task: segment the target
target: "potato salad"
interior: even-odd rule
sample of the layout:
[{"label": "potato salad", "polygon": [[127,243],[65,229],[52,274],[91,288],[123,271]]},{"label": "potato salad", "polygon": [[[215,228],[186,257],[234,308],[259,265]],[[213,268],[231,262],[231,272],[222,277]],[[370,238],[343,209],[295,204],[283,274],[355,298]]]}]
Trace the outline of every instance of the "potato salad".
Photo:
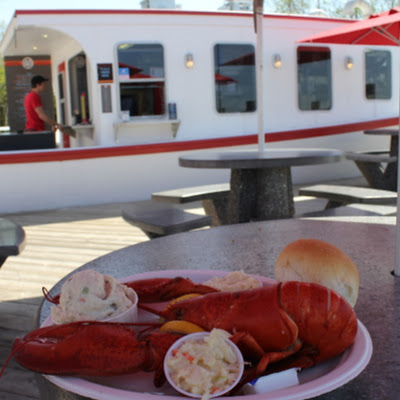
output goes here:
[{"label": "potato salad", "polygon": [[76,273],[67,280],[62,287],[59,305],[51,307],[51,316],[54,323],[59,324],[85,320],[105,320],[126,311],[135,302],[137,297],[134,290],[122,284],[117,280],[111,276],[102,274],[90,269]]}]

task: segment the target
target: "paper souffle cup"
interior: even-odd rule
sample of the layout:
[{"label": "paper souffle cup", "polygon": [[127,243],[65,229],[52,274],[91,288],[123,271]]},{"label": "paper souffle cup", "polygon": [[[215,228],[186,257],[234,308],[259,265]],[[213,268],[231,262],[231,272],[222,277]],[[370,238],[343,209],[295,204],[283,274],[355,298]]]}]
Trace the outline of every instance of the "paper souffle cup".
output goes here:
[{"label": "paper souffle cup", "polygon": [[[199,332],[197,333],[189,334],[176,341],[169,349],[166,354],[163,365],[166,378],[170,384],[175,390],[184,395],[188,397],[197,398],[202,398],[205,394],[195,394],[187,391],[183,389],[175,383],[170,374],[169,369],[167,365],[167,361],[170,356],[174,350],[178,349],[181,345],[189,340],[203,338],[210,335],[210,332]],[[232,342],[228,339],[224,339],[231,347],[233,349],[236,356],[239,367],[237,376],[231,385],[225,388],[225,389],[214,394],[210,394],[208,398],[213,398],[222,396],[232,390],[239,382],[243,374],[244,368],[244,360],[241,352],[237,346]]]},{"label": "paper souffle cup", "polygon": [[138,313],[138,297],[135,291],[129,298],[131,300],[132,304],[128,309],[121,313],[109,318],[101,320],[103,322],[111,322],[124,323],[135,322],[137,321]]}]

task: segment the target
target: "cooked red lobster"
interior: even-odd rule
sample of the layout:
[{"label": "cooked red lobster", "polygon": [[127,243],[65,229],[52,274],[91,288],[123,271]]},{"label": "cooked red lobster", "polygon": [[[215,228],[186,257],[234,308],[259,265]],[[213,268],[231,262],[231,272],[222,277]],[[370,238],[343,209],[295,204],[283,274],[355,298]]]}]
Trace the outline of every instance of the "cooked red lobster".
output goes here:
[{"label": "cooked red lobster", "polygon": [[[222,292],[209,293],[172,304],[162,311],[158,311],[149,305],[141,305],[145,310],[153,312],[169,320],[182,320],[191,322],[208,331],[214,328],[221,328],[233,334],[232,338],[241,348],[247,361],[252,362],[254,367],[248,369],[246,381],[269,371],[269,366],[274,370],[298,366],[302,368],[308,367],[340,354],[354,342],[357,330],[357,321],[355,313],[347,301],[332,291],[320,285],[296,282],[286,282],[250,290],[230,293]],[[40,373],[51,374],[71,374],[96,376],[126,374],[141,370],[156,371],[155,385],[163,384],[161,367],[166,350],[182,335],[166,332],[147,333],[145,337],[138,337],[128,324],[118,324],[95,322],[80,322],[70,324],[41,328],[30,333],[22,339],[16,339],[13,346],[13,356],[22,366]],[[169,281],[167,298],[172,297],[174,284]],[[165,292],[161,297],[165,300]],[[179,286],[183,283],[178,279]],[[182,294],[181,287],[178,292]]]}]

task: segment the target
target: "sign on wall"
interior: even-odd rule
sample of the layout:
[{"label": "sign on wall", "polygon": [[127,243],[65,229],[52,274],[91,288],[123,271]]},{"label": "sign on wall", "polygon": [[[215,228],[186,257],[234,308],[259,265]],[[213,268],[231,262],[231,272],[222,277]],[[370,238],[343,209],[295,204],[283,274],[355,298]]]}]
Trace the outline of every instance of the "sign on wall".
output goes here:
[{"label": "sign on wall", "polygon": [[97,64],[98,82],[99,83],[112,83],[113,81],[112,64],[110,63],[106,63],[102,64]]}]

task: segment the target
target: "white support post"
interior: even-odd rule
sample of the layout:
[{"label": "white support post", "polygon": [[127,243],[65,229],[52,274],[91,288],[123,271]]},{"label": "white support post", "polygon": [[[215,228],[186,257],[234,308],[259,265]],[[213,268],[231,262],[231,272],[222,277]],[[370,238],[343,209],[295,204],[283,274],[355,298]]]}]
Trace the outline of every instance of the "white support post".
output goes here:
[{"label": "white support post", "polygon": [[256,56],[256,71],[257,93],[257,114],[258,136],[258,145],[260,157],[264,155],[265,140],[265,136],[263,122],[263,78],[262,74],[263,66],[263,1],[255,1],[254,4],[256,6],[255,13],[255,19],[257,39]]}]

